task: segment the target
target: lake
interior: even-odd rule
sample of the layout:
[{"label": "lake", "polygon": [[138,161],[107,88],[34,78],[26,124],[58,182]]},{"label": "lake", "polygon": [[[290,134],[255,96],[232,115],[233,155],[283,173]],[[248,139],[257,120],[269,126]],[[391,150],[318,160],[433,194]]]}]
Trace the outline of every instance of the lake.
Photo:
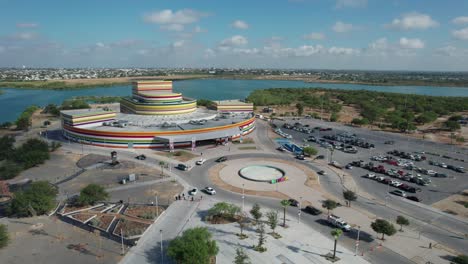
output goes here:
[{"label": "lake", "polygon": [[[292,88],[319,87],[333,89],[356,90],[367,90],[440,96],[459,96],[468,97],[468,88],[452,87],[407,86],[376,86],[370,85],[348,84],[316,83],[308,83],[300,81],[262,80],[237,80],[215,79],[197,79],[193,80],[183,80],[174,82],[174,90],[181,93],[185,96],[193,98],[204,98],[212,100],[235,99],[246,98],[252,90],[271,88]],[[50,103],[61,104],[63,100],[69,99],[75,96],[127,96],[131,94],[131,85],[122,85],[120,86],[87,88],[89,89],[65,90],[14,89],[8,88],[0,88],[3,92],[0,96],[0,122],[10,121],[14,121],[25,108],[31,105],[35,105],[44,106]]]}]

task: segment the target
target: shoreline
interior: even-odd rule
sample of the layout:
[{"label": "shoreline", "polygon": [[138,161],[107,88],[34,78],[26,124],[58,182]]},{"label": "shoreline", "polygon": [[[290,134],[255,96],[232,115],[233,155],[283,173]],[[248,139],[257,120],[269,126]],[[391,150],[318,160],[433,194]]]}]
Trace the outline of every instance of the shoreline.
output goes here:
[{"label": "shoreline", "polygon": [[202,79],[222,79],[245,80],[263,80],[286,81],[301,81],[305,83],[347,84],[351,84],[373,86],[415,86],[440,87],[463,88],[468,89],[468,83],[444,83],[411,81],[407,82],[394,82],[382,83],[359,81],[330,80],[318,79],[311,77],[302,77],[286,76],[272,75],[268,76],[242,75],[222,75],[218,76],[214,75],[176,75],[172,76],[152,76],[130,77],[106,78],[84,79],[75,79],[44,81],[0,81],[0,88],[23,89],[61,90],[84,89],[99,87],[111,87],[121,85],[130,85],[132,81],[149,79],[160,80],[170,80],[175,81],[179,80]]}]

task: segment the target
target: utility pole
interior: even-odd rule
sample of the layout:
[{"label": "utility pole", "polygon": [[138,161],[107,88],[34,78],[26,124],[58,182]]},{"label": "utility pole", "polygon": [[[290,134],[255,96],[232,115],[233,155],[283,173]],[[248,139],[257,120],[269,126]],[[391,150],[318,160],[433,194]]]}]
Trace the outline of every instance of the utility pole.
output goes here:
[{"label": "utility pole", "polygon": [[160,233],[160,242],[161,258],[161,263],[164,263],[163,252],[163,239],[162,234],[163,230],[161,228]]},{"label": "utility pole", "polygon": [[244,212],[244,197],[245,199],[244,190],[244,184],[242,184],[242,212]]},{"label": "utility pole", "polygon": [[355,257],[358,253],[359,242],[360,232],[360,228],[362,227],[358,226],[358,230],[356,242],[355,247]]},{"label": "utility pole", "polygon": [[156,209],[157,217],[159,217],[159,207],[158,200],[158,196],[157,195],[155,196],[156,200]]},{"label": "utility pole", "polygon": [[298,211],[298,222],[300,223],[301,212],[302,196],[301,196],[299,200]]},{"label": "utility pole", "polygon": [[121,255],[125,255],[124,239],[123,234],[122,228],[120,229],[121,239],[121,248],[122,250]]}]

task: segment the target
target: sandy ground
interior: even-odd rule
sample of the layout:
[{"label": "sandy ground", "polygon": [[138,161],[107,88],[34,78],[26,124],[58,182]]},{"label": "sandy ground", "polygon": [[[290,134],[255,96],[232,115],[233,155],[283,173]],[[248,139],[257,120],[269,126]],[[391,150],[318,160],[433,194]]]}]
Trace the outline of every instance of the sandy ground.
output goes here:
[{"label": "sandy ground", "polygon": [[468,208],[463,205],[463,203],[468,203],[468,190],[466,190],[462,192],[463,193],[453,195],[446,198],[436,203],[432,204],[432,206],[441,210],[445,212],[454,213],[457,215],[465,218],[468,219]]}]

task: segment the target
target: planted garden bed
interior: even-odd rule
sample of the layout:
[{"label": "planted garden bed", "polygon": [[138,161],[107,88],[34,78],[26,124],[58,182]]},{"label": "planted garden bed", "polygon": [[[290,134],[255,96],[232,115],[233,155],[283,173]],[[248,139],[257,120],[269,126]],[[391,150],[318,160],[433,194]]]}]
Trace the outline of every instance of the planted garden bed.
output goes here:
[{"label": "planted garden bed", "polygon": [[89,224],[94,227],[100,229],[104,231],[107,231],[112,222],[115,218],[115,216],[111,215],[102,215],[98,216],[89,221]]},{"label": "planted garden bed", "polygon": [[159,212],[160,215],[164,210],[164,208],[160,206],[156,207],[158,206],[133,205],[126,208],[125,213],[125,215],[136,217],[143,219],[152,220],[156,218],[157,218]]},{"label": "planted garden bed", "polygon": [[95,214],[87,213],[78,213],[71,215],[71,219],[72,218],[83,223],[84,223],[91,218],[95,216]]},{"label": "planted garden bed", "polygon": [[130,238],[136,236],[141,236],[144,232],[150,225],[148,224],[134,221],[125,219],[120,219],[114,230],[114,234],[120,236],[121,229],[125,238]]}]

